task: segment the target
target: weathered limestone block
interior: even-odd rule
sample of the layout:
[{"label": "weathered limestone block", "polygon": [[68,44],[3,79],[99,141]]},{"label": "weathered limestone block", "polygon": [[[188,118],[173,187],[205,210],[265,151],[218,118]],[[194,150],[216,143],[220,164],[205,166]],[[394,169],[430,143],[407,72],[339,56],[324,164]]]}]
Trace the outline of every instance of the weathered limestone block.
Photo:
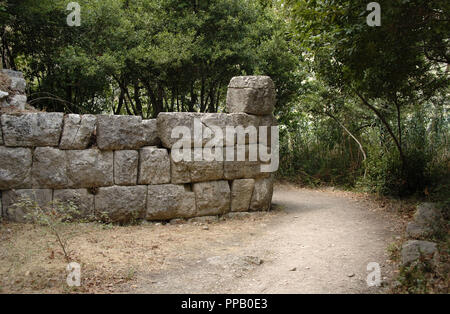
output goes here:
[{"label": "weathered limestone block", "polygon": [[[172,149],[171,158],[171,182],[177,184],[184,183],[197,182],[214,181],[223,179],[223,160],[217,160],[216,158],[214,149],[209,150],[205,150],[201,148],[196,148],[190,151],[190,161],[185,160],[175,161],[174,152]],[[217,148],[220,155],[218,158],[223,158],[222,148]]]},{"label": "weathered limestone block", "polygon": [[144,128],[142,124],[142,118],[138,116],[105,115],[99,115],[97,118],[97,141],[98,147],[102,150],[115,150],[138,149],[145,145],[144,134]]},{"label": "weathered limestone block", "polygon": [[124,150],[120,151],[114,151],[114,183],[117,185],[136,185],[137,183],[138,167],[139,155],[138,151],[132,150]]},{"label": "weathered limestone block", "polygon": [[113,176],[113,151],[101,151],[95,148],[94,149],[82,150],[73,150],[66,151],[67,161],[68,162],[67,167],[68,178],[72,184],[72,188],[83,188],[107,186],[112,186],[114,181]]},{"label": "weathered limestone block", "polygon": [[258,142],[270,147],[272,145],[271,136],[271,127],[276,126],[278,126],[278,122],[276,118],[272,115],[261,116],[259,127],[266,127],[267,129],[267,139],[266,139],[262,136],[260,132],[261,132],[259,128],[258,132]]},{"label": "weathered limestone block", "polygon": [[63,113],[26,113],[28,114],[14,115],[5,114],[1,116],[1,122],[3,130],[3,137],[6,146],[22,146],[26,147],[51,146],[58,146],[63,124]]},{"label": "weathered limestone block", "polygon": [[255,184],[250,205],[250,210],[257,211],[266,211],[270,210],[271,206],[271,202],[273,194],[273,179],[271,176],[270,178],[258,179],[255,180]]},{"label": "weathered limestone block", "polygon": [[2,204],[3,210],[9,220],[17,222],[25,222],[28,220],[23,216],[27,214],[27,207],[19,206],[18,202],[22,200],[30,200],[37,203],[42,209],[49,205],[52,201],[52,189],[24,189],[22,190],[11,190],[2,192]]},{"label": "weathered limestone block", "polygon": [[436,243],[425,241],[413,240],[409,240],[402,245],[401,256],[402,264],[407,265],[411,263],[420,258],[421,254],[422,255],[427,258],[433,258],[437,257],[437,247]]},{"label": "weathered limestone block", "polygon": [[23,76],[22,72],[15,71],[7,69],[2,69],[0,71],[4,74],[9,77],[10,80],[10,84],[9,89],[18,93],[23,94],[25,93],[26,86],[26,82]]},{"label": "weathered limestone block", "polygon": [[15,95],[11,97],[9,101],[9,106],[14,107],[21,110],[24,110],[27,102],[27,96],[25,95]]},{"label": "weathered limestone block", "polygon": [[9,93],[4,91],[0,90],[0,107],[8,106],[7,105],[7,98],[9,95]]},{"label": "weathered limestone block", "polygon": [[[262,163],[259,159],[258,155],[259,155],[258,148],[260,147],[256,144],[252,144],[248,145],[237,145],[233,148],[229,147],[225,150],[224,173],[224,178],[228,180],[240,179],[255,178],[266,178],[270,176],[270,173],[261,171],[261,167]],[[240,157],[239,153],[241,151],[246,153]]]},{"label": "weathered limestone block", "polygon": [[224,214],[230,211],[231,196],[230,189],[229,185],[227,181],[214,181],[210,182],[205,182],[197,183],[193,184],[193,190],[195,193],[197,209],[197,216],[202,216],[219,215]]},{"label": "weathered limestone block", "polygon": [[182,185],[167,184],[165,185],[149,185],[148,187],[147,210],[145,218],[148,220],[166,220],[174,218],[184,218],[193,217],[196,212],[196,205],[194,192],[188,190]]},{"label": "weathered limestone block", "polygon": [[86,115],[70,114],[65,116],[64,121],[64,125],[60,144],[60,148],[66,150],[79,150],[88,148],[92,138],[95,131],[96,123],[97,120],[95,115]]},{"label": "weathered limestone block", "polygon": [[28,148],[16,148],[0,146],[0,190],[5,190],[17,188],[31,188],[31,179],[32,151]]},{"label": "weathered limestone block", "polygon": [[170,183],[170,161],[168,153],[166,149],[160,149],[156,147],[145,147],[139,150],[140,158],[138,184],[161,184]]},{"label": "weathered limestone block", "polygon": [[149,119],[147,120],[142,120],[142,124],[143,132],[144,142],[143,146],[156,146],[160,144],[160,140],[158,136],[157,124],[157,120],[155,119]]},{"label": "weathered limestone block", "polygon": [[61,190],[54,190],[53,199],[54,202],[58,201],[63,203],[67,203],[71,202],[76,208],[80,215],[76,215],[76,218],[81,218],[85,219],[90,220],[94,219],[94,195],[89,193],[88,193],[87,189],[63,189]]},{"label": "weathered limestone block", "polygon": [[227,98],[227,108],[229,112],[244,112],[249,114],[262,115],[267,115],[272,113],[276,100],[276,91],[273,82],[269,76],[240,76],[232,78],[228,87]]},{"label": "weathered limestone block", "polygon": [[242,179],[240,180],[233,180],[231,187],[231,211],[236,212],[248,211],[249,209],[250,203],[252,196],[255,184],[255,179]]},{"label": "weathered limestone block", "polygon": [[197,113],[175,112],[160,112],[157,118],[157,123],[158,135],[161,140],[163,146],[170,149],[173,145],[175,143],[181,138],[181,134],[174,134],[175,137],[172,137],[172,131],[177,127],[184,127],[188,129],[191,137],[192,144],[194,139],[193,133],[194,127],[194,119],[201,119],[201,114]]},{"label": "weathered limestone block", "polygon": [[32,184],[34,188],[68,188],[71,184],[68,179],[66,165],[66,152],[52,147],[39,147],[35,149],[33,157],[32,174]]},{"label": "weathered limestone block", "polygon": [[[231,133],[227,138],[227,127],[232,128],[242,135],[246,143],[257,143],[257,132],[260,121],[260,117],[243,113],[223,114],[225,113],[189,113],[181,112],[176,113],[159,113],[157,121],[158,133],[165,148],[172,148],[173,144],[182,137],[177,131],[172,138],[172,131],[177,127],[185,127],[188,135],[191,137],[189,142],[192,147],[200,147],[204,146],[208,143],[213,144],[217,147],[222,146],[231,146],[235,145],[237,139],[236,132]],[[247,135],[250,131],[249,126],[254,126],[255,136],[251,137]],[[194,129],[198,130],[198,140],[195,138]]]},{"label": "weathered limestone block", "polygon": [[99,218],[102,218],[110,222],[117,222],[124,223],[132,221],[136,219],[142,218],[145,213],[146,208],[147,186],[113,186],[111,187],[98,188],[98,193],[94,196],[95,202],[95,211]]}]

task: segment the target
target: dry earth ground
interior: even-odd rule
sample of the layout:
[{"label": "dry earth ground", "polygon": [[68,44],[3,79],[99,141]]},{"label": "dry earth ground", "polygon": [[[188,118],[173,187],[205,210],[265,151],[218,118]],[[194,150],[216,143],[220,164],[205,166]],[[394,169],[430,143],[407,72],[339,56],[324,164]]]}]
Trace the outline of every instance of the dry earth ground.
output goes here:
[{"label": "dry earth ground", "polygon": [[97,224],[76,224],[68,226],[66,232],[71,233],[69,248],[73,260],[80,263],[82,268],[82,286],[78,288],[68,288],[66,282],[66,262],[52,235],[47,233],[42,228],[29,225],[6,223],[0,224],[0,288],[2,293],[60,293],[70,292],[93,293],[344,293],[377,293],[389,291],[388,284],[381,287],[368,287],[366,282],[368,262],[380,263],[383,280],[389,283],[395,271],[387,249],[392,243],[398,241],[404,227],[404,217],[398,214],[398,209],[366,195],[341,191],[304,189],[285,184],[277,184],[273,200],[274,210],[266,213],[258,213],[211,222],[179,222],[175,224],[145,223],[140,225],[123,227]]}]

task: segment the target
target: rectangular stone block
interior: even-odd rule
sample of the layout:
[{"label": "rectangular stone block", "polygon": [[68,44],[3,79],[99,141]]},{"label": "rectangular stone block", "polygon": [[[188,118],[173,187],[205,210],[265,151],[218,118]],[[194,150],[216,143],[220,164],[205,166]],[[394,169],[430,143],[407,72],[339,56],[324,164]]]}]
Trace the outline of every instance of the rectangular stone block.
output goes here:
[{"label": "rectangular stone block", "polygon": [[[185,160],[175,161],[179,159],[174,156],[174,151],[171,152],[171,169],[172,183],[178,184],[185,183],[196,182],[215,181],[223,179],[223,161],[216,161],[215,150],[205,150],[201,148],[196,148],[189,151],[190,161]],[[223,160],[223,155],[222,148],[218,148],[218,152]]]},{"label": "rectangular stone block", "polygon": [[20,190],[10,190],[2,192],[2,206],[7,219],[17,222],[25,222],[28,220],[24,217],[28,212],[28,208],[19,205],[18,202],[26,199],[36,203],[40,207],[44,209],[50,205],[52,201],[52,189],[22,189]]},{"label": "rectangular stone block", "polygon": [[137,116],[105,115],[99,115],[97,118],[97,141],[98,147],[102,150],[117,150],[138,149],[144,146],[148,143],[154,143],[154,134],[151,134],[152,124],[154,122],[148,121],[143,123],[141,117]]},{"label": "rectangular stone block", "polygon": [[97,120],[95,115],[87,115],[69,114],[64,117],[64,123],[60,145],[60,148],[66,150],[80,150],[88,148],[88,147],[92,140],[94,135]]},{"label": "rectangular stone block", "polygon": [[147,210],[145,218],[148,220],[167,220],[175,218],[187,218],[195,216],[196,211],[195,194],[187,189],[182,185],[167,184],[165,185],[149,185],[148,187]]},{"label": "rectangular stone block", "polygon": [[243,179],[252,178],[269,177],[271,173],[263,172],[261,170],[261,165],[264,164],[260,161],[259,154],[259,145],[255,144],[248,145],[236,145],[232,150],[230,146],[226,148],[230,150],[225,150],[224,173],[224,178],[228,180]]},{"label": "rectangular stone block", "polygon": [[[191,148],[204,146],[208,143],[217,146],[231,146],[235,145],[237,138],[237,133],[233,132],[227,136],[227,127],[232,131],[237,130],[239,134],[244,134],[244,143],[257,143],[257,129],[261,119],[257,116],[240,113],[227,114],[221,113],[188,113],[182,112],[168,113],[164,112],[159,114],[157,119],[158,133],[164,147],[170,148],[183,137]],[[251,128],[255,130],[255,136],[251,137],[245,134],[251,134]]]},{"label": "rectangular stone block", "polygon": [[115,185],[137,185],[138,167],[139,155],[138,151],[132,150],[123,150],[119,151],[114,151],[114,181]]},{"label": "rectangular stone block", "polygon": [[61,134],[63,121],[63,113],[25,113],[27,114],[13,115],[5,114],[1,116],[1,122],[3,130],[3,137],[6,146],[12,146],[16,147],[20,146],[27,147],[52,146],[58,146]]},{"label": "rectangular stone block", "polygon": [[95,204],[95,212],[98,217],[108,222],[113,222],[126,223],[143,217],[146,210],[147,186],[113,186],[111,187],[98,188],[98,193],[94,196]]},{"label": "rectangular stone block", "polygon": [[227,108],[228,112],[243,112],[256,115],[267,115],[272,114],[276,100],[276,91],[272,80],[267,76],[240,76],[232,78],[228,87],[227,98]]},{"label": "rectangular stone block", "polygon": [[170,161],[167,149],[160,149],[156,147],[145,147],[139,150],[139,171],[138,184],[161,184],[170,183]]},{"label": "rectangular stone block", "polygon": [[196,216],[202,216],[219,215],[224,214],[230,211],[231,201],[231,196],[230,189],[229,185],[227,181],[214,181],[210,182],[193,183],[193,190],[195,194],[197,210]]},{"label": "rectangular stone block", "polygon": [[82,188],[112,186],[114,182],[113,173],[113,151],[101,151],[95,148],[92,149],[84,150],[72,150],[66,151],[67,161],[67,168],[68,178],[72,184],[71,188]]},{"label": "rectangular stone block", "polygon": [[67,188],[71,186],[67,173],[67,169],[66,165],[67,161],[65,152],[56,148],[50,147],[37,147],[34,152],[33,156],[32,175],[32,184],[33,188]]},{"label": "rectangular stone block", "polygon": [[147,120],[142,120],[143,133],[144,139],[144,145],[142,146],[156,146],[160,145],[160,140],[158,136],[157,124],[157,120],[155,119],[149,119]]},{"label": "rectangular stone block", "polygon": [[239,180],[233,180],[231,187],[231,211],[236,212],[248,211],[249,209],[250,203],[252,196],[255,184],[255,179],[241,179]]},{"label": "rectangular stone block", "polygon": [[80,218],[88,220],[94,220],[94,195],[89,193],[87,189],[64,189],[60,190],[54,190],[53,199],[54,202],[58,201],[67,204],[70,202],[74,205],[79,213],[79,215],[75,215],[74,219],[75,218]]},{"label": "rectangular stone block", "polygon": [[28,148],[17,148],[0,146],[0,190],[7,190],[17,188],[31,188],[31,176],[32,154],[32,150]]},{"label": "rectangular stone block", "polygon": [[252,198],[250,205],[250,210],[255,211],[266,211],[270,210],[271,206],[271,202],[273,194],[273,185],[274,181],[272,177],[267,178],[256,179],[253,193]]}]

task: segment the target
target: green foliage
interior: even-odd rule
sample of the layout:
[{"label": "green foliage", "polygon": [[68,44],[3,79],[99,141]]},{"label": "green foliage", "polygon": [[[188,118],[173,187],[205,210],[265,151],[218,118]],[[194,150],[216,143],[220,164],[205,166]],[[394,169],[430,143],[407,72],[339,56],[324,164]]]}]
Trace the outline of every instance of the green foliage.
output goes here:
[{"label": "green foliage", "polygon": [[110,112],[155,117],[160,111],[190,111],[213,112],[223,110],[227,84],[233,75],[258,73],[270,75],[279,86],[280,106],[286,103],[296,90],[291,75],[297,64],[297,58],[290,53],[285,24],[282,17],[270,6],[263,2],[232,0],[199,1],[183,0],[137,0],[133,1],[113,0],[80,0],[81,10],[81,27],[70,27],[66,25],[66,1],[43,0],[38,2],[24,1],[7,7],[12,19],[5,21],[4,49],[10,51],[10,66],[25,71],[30,81],[30,102],[36,106],[49,110],[86,113]]}]

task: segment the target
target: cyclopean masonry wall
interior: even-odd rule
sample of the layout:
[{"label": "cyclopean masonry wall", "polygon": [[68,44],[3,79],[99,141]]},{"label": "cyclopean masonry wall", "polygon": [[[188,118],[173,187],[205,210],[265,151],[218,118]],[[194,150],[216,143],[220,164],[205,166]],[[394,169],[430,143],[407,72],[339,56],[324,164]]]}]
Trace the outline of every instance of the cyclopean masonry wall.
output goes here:
[{"label": "cyclopean masonry wall", "polygon": [[[20,222],[25,220],[23,209],[14,205],[20,198],[27,197],[44,206],[56,200],[71,201],[77,206],[84,217],[125,223],[131,219],[164,220],[212,215],[220,215],[230,212],[253,211],[265,211],[270,209],[273,190],[273,173],[261,171],[262,160],[228,161],[207,160],[175,161],[170,151],[177,140],[171,137],[173,128],[183,126],[193,133],[195,121],[200,121],[204,129],[216,126],[225,130],[225,126],[271,126],[277,124],[272,114],[275,101],[275,90],[272,80],[267,76],[233,77],[228,88],[227,106],[229,113],[160,113],[156,119],[144,120],[136,116],[86,115],[41,112],[6,114],[1,114],[0,143],[0,169],[1,211],[4,218]],[[223,148],[230,147],[232,152],[243,145],[247,151],[261,140],[247,138],[244,145],[234,136],[223,141]],[[196,154],[196,149],[204,146],[207,141],[192,141],[191,157]]]}]

